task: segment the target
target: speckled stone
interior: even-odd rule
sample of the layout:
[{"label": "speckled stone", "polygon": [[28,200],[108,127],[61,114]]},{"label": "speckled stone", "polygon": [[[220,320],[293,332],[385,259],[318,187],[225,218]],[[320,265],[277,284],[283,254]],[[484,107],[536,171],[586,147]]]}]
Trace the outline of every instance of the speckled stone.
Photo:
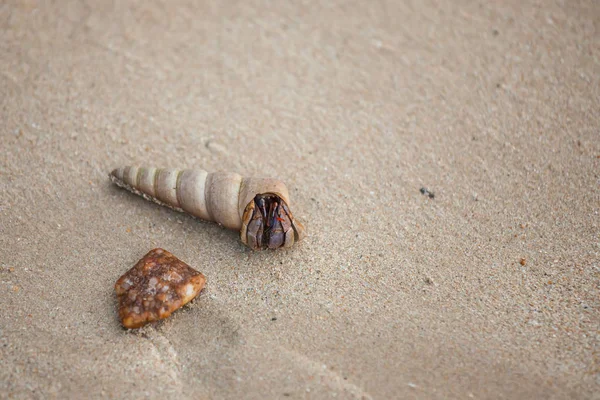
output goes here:
[{"label": "speckled stone", "polygon": [[124,327],[132,329],[141,327],[150,322],[169,317],[176,310],[186,304],[199,294],[206,282],[206,277],[164,249],[157,248],[150,251],[132,268],[117,280],[115,288],[119,303],[119,317]]}]

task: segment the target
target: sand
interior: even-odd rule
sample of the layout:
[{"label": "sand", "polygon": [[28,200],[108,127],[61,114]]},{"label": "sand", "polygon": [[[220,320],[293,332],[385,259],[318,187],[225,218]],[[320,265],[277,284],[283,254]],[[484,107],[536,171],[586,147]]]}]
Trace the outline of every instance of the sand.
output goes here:
[{"label": "sand", "polygon": [[[346,2],[220,1],[42,2],[9,0],[0,6],[0,398],[29,398],[330,399],[600,398],[600,24],[600,9],[596,1],[422,1]],[[278,177],[288,183],[296,216],[306,222],[309,237],[289,250],[253,253],[242,245],[236,233],[156,205],[112,185],[108,171],[129,164],[233,171],[249,175]],[[167,249],[208,277],[207,287],[197,299],[165,321],[134,332],[119,326],[113,284],[154,246]],[[420,193],[422,186],[435,194],[434,199]]]}]

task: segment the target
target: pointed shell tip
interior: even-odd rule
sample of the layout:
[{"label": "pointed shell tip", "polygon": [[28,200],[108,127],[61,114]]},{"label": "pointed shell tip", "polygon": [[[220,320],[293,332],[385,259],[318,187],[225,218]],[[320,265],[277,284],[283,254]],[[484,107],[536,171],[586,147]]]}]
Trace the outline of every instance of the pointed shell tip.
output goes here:
[{"label": "pointed shell tip", "polygon": [[116,169],[112,170],[108,177],[115,178],[122,180],[123,178],[123,168],[114,168]]}]

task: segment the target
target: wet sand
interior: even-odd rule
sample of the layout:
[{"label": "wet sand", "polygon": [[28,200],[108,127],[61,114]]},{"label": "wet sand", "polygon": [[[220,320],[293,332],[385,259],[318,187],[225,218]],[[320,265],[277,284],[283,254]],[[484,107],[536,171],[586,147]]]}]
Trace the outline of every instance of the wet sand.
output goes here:
[{"label": "wet sand", "polygon": [[[496,4],[469,1],[305,2],[155,2],[10,2],[0,6],[0,337],[0,398],[190,398],[199,399],[275,398],[572,399],[597,398],[600,391],[600,111],[600,9],[595,1],[507,1]],[[252,253],[241,244],[237,233],[161,207],[116,187],[107,177],[112,168],[128,164],[233,171],[247,175],[279,177],[288,184],[296,216],[305,222],[310,236],[292,249]],[[113,283],[153,247],[163,247],[208,277],[207,287],[197,299],[165,321],[130,332],[119,326]]]}]

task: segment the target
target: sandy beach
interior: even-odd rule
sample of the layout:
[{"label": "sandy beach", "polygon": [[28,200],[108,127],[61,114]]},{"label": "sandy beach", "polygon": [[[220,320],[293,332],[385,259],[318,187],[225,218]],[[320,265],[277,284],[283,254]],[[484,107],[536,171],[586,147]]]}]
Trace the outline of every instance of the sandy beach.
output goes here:
[{"label": "sandy beach", "polygon": [[[0,9],[0,399],[93,398],[270,399],[600,399],[600,6],[596,0],[454,1],[140,1],[7,1]],[[252,252],[240,242],[239,233],[148,202],[110,183],[108,172],[123,165],[232,171],[248,176],[278,177],[288,185],[295,215],[306,223],[308,238],[286,250]],[[163,321],[128,331],[119,324],[114,282],[154,247],[163,247],[206,276],[208,283],[198,298]]]}]

